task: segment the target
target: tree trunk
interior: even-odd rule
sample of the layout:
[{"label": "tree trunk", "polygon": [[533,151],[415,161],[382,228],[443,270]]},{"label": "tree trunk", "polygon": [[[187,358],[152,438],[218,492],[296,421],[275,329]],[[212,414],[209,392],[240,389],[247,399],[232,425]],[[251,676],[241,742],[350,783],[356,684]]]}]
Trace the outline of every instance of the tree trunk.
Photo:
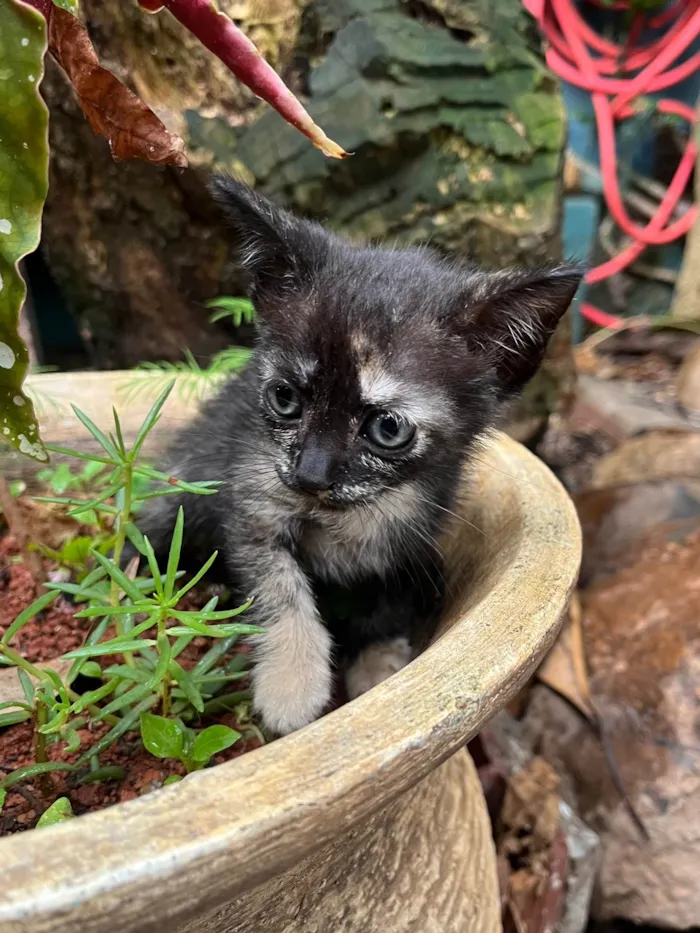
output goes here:
[{"label": "tree trunk", "polygon": [[[354,156],[341,164],[326,159],[276,114],[252,98],[214,58],[188,37],[165,11],[152,17],[119,0],[82,0],[85,19],[102,60],[143,97],[172,129],[184,135],[193,167],[183,172],[133,162],[113,165],[105,142],[93,137],[61,75],[51,68],[43,87],[52,115],[51,190],[46,210],[43,249],[89,347],[94,367],[130,366],[142,359],[177,359],[186,345],[196,354],[209,354],[230,339],[224,331],[210,326],[201,302],[218,293],[240,293],[241,285],[225,233],[209,205],[203,186],[204,172],[214,166],[236,172],[273,197],[357,239],[387,239],[404,243],[422,242],[493,265],[534,264],[560,256],[559,211],[564,124],[560,99],[531,49],[529,20],[517,0],[463,2],[443,0],[229,0],[220,4],[254,39],[296,92],[301,93],[313,117]],[[532,387],[524,412],[541,417],[551,411],[558,395],[569,393],[573,374],[566,330],[558,336],[542,375]]]}]

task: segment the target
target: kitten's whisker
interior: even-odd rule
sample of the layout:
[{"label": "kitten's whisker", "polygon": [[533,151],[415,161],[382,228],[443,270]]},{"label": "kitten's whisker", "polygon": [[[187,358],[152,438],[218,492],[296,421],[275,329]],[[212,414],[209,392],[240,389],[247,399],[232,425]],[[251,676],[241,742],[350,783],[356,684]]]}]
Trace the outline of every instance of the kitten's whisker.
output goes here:
[{"label": "kitten's whisker", "polygon": [[453,511],[441,505],[432,499],[418,496],[419,501],[421,501],[425,504],[438,509],[461,521],[485,537],[486,537],[486,533],[472,522]]},{"label": "kitten's whisker", "polygon": [[[444,561],[444,556],[436,539],[403,516],[392,512],[387,501],[377,503],[378,508],[386,515],[385,509],[388,511],[389,517],[394,519],[403,525],[414,534],[428,546],[428,550],[425,555],[430,561],[451,598],[453,595],[447,581],[444,576],[440,565],[434,558],[430,552],[434,550],[440,560]],[[420,567],[429,577],[429,572],[423,563],[418,559],[417,554],[410,554],[409,559],[417,559]]]}]

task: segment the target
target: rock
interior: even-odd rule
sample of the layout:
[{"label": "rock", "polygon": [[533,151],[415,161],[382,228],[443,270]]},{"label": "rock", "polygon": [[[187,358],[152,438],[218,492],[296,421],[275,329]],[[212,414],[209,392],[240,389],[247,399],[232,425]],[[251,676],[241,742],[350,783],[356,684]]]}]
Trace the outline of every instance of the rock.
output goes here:
[{"label": "rock", "polygon": [[545,687],[535,687],[524,722],[525,734],[546,760],[562,775],[562,793],[584,819],[602,837],[604,852],[594,913],[601,920],[618,918],[680,930],[699,924],[700,908],[700,765],[698,686],[700,682],[700,532],[696,531],[680,540],[646,547],[634,564],[592,584],[581,596],[583,633],[590,688],[602,726],[603,739],[614,759],[627,796],[650,836],[642,838],[621,796],[602,743],[589,724],[570,704]]},{"label": "rock", "polygon": [[700,430],[700,418],[687,417],[669,405],[660,405],[646,385],[630,380],[608,380],[589,375],[580,375],[578,381],[578,395],[589,406],[598,412],[598,417],[613,425],[615,430],[620,436],[628,437],[653,429]]},{"label": "rock", "polygon": [[606,486],[644,482],[673,478],[700,478],[700,433],[675,430],[654,430],[637,437],[629,438],[615,450],[600,460],[594,470],[591,486],[598,489]]},{"label": "rock", "polygon": [[631,565],[638,559],[641,549],[654,542],[661,544],[700,528],[700,477],[697,481],[682,482],[675,480],[655,481],[590,489],[576,494],[574,499],[583,531],[583,553],[579,586],[586,587],[598,577]]},{"label": "rock", "polygon": [[677,375],[676,394],[678,401],[684,408],[700,413],[700,344],[698,342],[686,357]]}]

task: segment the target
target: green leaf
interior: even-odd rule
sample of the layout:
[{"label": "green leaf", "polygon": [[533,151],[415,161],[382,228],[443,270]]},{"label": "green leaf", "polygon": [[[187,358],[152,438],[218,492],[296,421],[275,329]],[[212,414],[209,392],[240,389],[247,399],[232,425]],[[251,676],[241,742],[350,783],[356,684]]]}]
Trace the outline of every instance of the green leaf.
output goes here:
[{"label": "green leaf", "polygon": [[127,522],[124,527],[125,532],[129,540],[139,553],[139,554],[146,557],[146,547],[144,537],[137,527],[131,522]]},{"label": "green leaf", "polygon": [[175,583],[175,575],[178,569],[182,544],[184,524],[184,511],[181,505],[178,510],[175,526],[171,540],[164,584],[164,594],[166,599],[170,600],[173,594]]},{"label": "green leaf", "polygon": [[225,655],[235,644],[239,636],[232,635],[214,644],[199,660],[192,671],[192,675],[197,678],[209,672]]},{"label": "green leaf", "polygon": [[85,577],[81,584],[85,588],[91,588],[96,583],[102,580],[107,575],[103,566],[98,566]]},{"label": "green leaf", "polygon": [[134,727],[141,714],[149,709],[157,703],[159,698],[153,694],[145,698],[122,718],[116,725],[93,746],[80,756],[73,768],[83,765],[93,757],[99,755],[113,744],[125,733]]},{"label": "green leaf", "polygon": [[67,726],[61,733],[61,738],[66,742],[65,751],[66,754],[72,754],[78,751],[81,744],[81,741],[77,731],[72,724]]},{"label": "green leaf", "polygon": [[1,812],[5,802],[7,794],[6,790],[4,788],[0,788],[0,812]]},{"label": "green leaf", "polygon": [[53,0],[54,4],[66,10],[76,17],[79,17],[80,11],[78,0]]},{"label": "green leaf", "polygon": [[192,632],[188,632],[187,634],[183,634],[178,637],[172,647],[172,658],[177,658],[182,652],[193,640],[197,636]]},{"label": "green leaf", "polygon": [[39,828],[56,825],[74,817],[70,801],[67,797],[59,797],[54,802],[42,815],[36,824],[36,828]]},{"label": "green leaf", "polygon": [[108,716],[136,703],[144,697],[152,694],[152,692],[147,684],[139,684],[127,690],[109,703],[94,717],[96,721],[100,721]]},{"label": "green leaf", "polygon": [[187,584],[178,590],[173,599],[173,605],[176,605],[179,600],[198,583],[210,568],[218,556],[218,551],[215,551],[201,568]]},{"label": "green leaf", "polygon": [[241,738],[241,734],[224,725],[212,725],[198,734],[194,744],[192,757],[198,762],[208,762],[213,756],[234,744]]},{"label": "green leaf", "polygon": [[103,781],[112,780],[120,781],[124,779],[126,773],[123,767],[119,766],[104,766],[88,773],[88,774],[81,778],[79,783],[83,784],[98,783]]},{"label": "green leaf", "polygon": [[44,677],[53,687],[57,696],[59,696],[67,705],[70,702],[66,687],[58,673],[50,668],[42,668],[41,672]]},{"label": "green leaf", "polygon": [[142,600],[135,604],[112,606],[89,606],[73,614],[75,618],[88,618],[122,616],[131,615],[137,613],[150,611],[153,607],[152,603],[145,600]]},{"label": "green leaf", "polygon": [[31,713],[23,709],[19,709],[6,713],[0,713],[0,728],[5,727],[23,722],[31,718]]},{"label": "green leaf", "polygon": [[90,646],[84,646],[69,652],[61,656],[65,659],[98,657],[111,655],[121,653],[128,651],[135,651],[145,646],[154,646],[157,642],[152,639],[133,639],[116,644],[112,644],[111,647],[105,647],[106,643]]},{"label": "green leaf", "polygon": [[43,16],[29,6],[9,0],[0,4],[0,406],[1,438],[35,460],[47,462],[48,456],[41,442],[32,402],[21,389],[28,366],[28,351],[18,333],[19,314],[26,295],[26,287],[18,268],[19,261],[37,248],[40,239],[42,211],[48,188],[48,111],[38,91],[44,70],[44,55],[46,51],[46,22]]},{"label": "green leaf", "polygon": [[77,500],[77,505],[69,510],[67,514],[72,517],[78,520],[78,516],[84,515],[94,509],[111,513],[118,511],[115,507],[106,505],[106,501],[117,494],[122,487],[121,482],[116,482],[107,488],[101,491],[99,495],[90,500]]},{"label": "green leaf", "polygon": [[[240,614],[250,607],[251,600],[234,609],[211,611],[204,609],[199,611],[187,612],[173,612],[172,615],[178,618],[189,615],[197,615],[198,618],[209,621],[227,620]],[[243,623],[241,626],[241,634],[255,634],[261,632],[259,627]]]},{"label": "green leaf", "polygon": [[120,679],[115,677],[100,687],[82,694],[72,705],[69,712],[77,715],[90,706],[96,704],[114,692],[120,683]]},{"label": "green leaf", "polygon": [[150,410],[143,423],[140,429],[130,453],[130,459],[133,460],[139,452],[149,432],[154,426],[159,418],[162,409],[175,384],[175,380],[172,380],[166,387],[157,399]]},{"label": "green leaf", "polygon": [[143,598],[143,594],[137,585],[127,577],[125,573],[111,560],[93,549],[92,554],[98,563],[105,569],[107,573],[118,585],[124,593],[137,603]]},{"label": "green leaf", "polygon": [[[172,785],[179,782],[183,780],[183,776],[174,774],[176,775],[171,775],[163,781],[163,787]],[[2,805],[2,800],[0,798],[0,809]]]},{"label": "green leaf", "polygon": [[[90,633],[87,638],[85,644],[87,646],[95,645],[100,642],[110,624],[110,618],[102,618],[101,620]],[[75,659],[66,677],[66,683],[71,684],[82,670],[90,663],[95,662],[87,662],[83,659]]]},{"label": "green leaf", "polygon": [[154,690],[158,687],[166,673],[171,660],[171,643],[166,633],[159,633],[156,642],[156,649],[158,656],[156,668],[149,683],[149,687]]},{"label": "green leaf", "polygon": [[205,306],[208,308],[218,309],[210,317],[210,321],[214,323],[227,317],[231,317],[233,325],[237,327],[244,323],[252,323],[255,318],[255,307],[248,298],[238,297],[221,296],[205,302]]},{"label": "green leaf", "polygon": [[247,671],[243,671],[232,673],[215,672],[199,676],[195,679],[197,684],[222,684],[242,679],[249,675]]},{"label": "green leaf", "polygon": [[208,715],[232,710],[243,701],[250,698],[250,691],[236,691],[231,693],[217,696],[205,703],[204,713]]},{"label": "green leaf", "polygon": [[60,771],[74,771],[76,766],[58,762],[47,762],[27,765],[15,770],[5,777],[0,782],[0,788],[6,789],[20,782],[48,773]]},{"label": "green leaf", "polygon": [[97,662],[91,661],[87,661],[82,665],[81,670],[82,675],[89,678],[101,679],[103,675],[103,670]]},{"label": "green leaf", "polygon": [[121,459],[115,446],[109,438],[92,421],[84,412],[75,405],[71,405],[72,409],[76,416],[114,461],[118,463]]},{"label": "green leaf", "polygon": [[[91,600],[107,600],[109,595],[108,591],[102,591],[92,588],[86,586],[84,582],[81,584],[76,584],[65,582],[59,582],[55,583],[48,583],[44,585],[56,595],[57,592],[68,594],[75,597],[75,601],[79,603]],[[110,607],[105,605],[104,609],[107,611]]]},{"label": "green leaf", "polygon": [[116,442],[119,450],[123,457],[126,457],[126,448],[124,442],[122,430],[120,421],[117,410],[113,407],[112,407],[115,428]]},{"label": "green leaf", "polygon": [[145,553],[156,589],[157,595],[163,596],[163,582],[162,577],[153,548],[148,538],[144,536],[143,540]]},{"label": "green leaf", "polygon": [[141,669],[137,667],[132,667],[125,665],[116,665],[108,667],[104,670],[104,674],[111,677],[118,677],[124,680],[142,684],[148,684],[151,678],[151,674],[147,671]]},{"label": "green leaf", "polygon": [[105,479],[99,475],[104,472],[105,464],[99,460],[94,459],[86,463],[80,473],[80,479],[83,484],[89,484],[95,481],[94,485],[97,485]]},{"label": "green leaf", "polygon": [[53,444],[46,444],[46,450],[50,452],[83,460],[100,463],[106,465],[114,465],[115,460],[91,453],[83,452]]},{"label": "green leaf", "polygon": [[18,708],[26,711],[30,713],[33,711],[33,705],[14,699],[10,700],[4,701],[0,704],[0,711],[3,710],[10,709],[14,710]]},{"label": "green leaf", "polygon": [[141,718],[141,735],[144,746],[153,755],[160,758],[171,758],[179,760],[183,752],[184,738],[183,729],[176,721],[150,713],[142,713]]},{"label": "green leaf", "polygon": [[177,661],[172,660],[169,665],[169,670],[171,675],[182,689],[188,700],[195,708],[198,712],[202,712],[204,708],[204,702],[200,692],[191,676],[183,669]]},{"label": "green leaf", "polygon": [[49,591],[44,593],[19,614],[3,635],[2,640],[2,644],[8,644],[21,628],[30,621],[53,601],[57,598],[58,593],[54,591]]},{"label": "green leaf", "polygon": [[27,672],[21,669],[17,669],[18,677],[26,700],[28,704],[32,705],[34,701],[35,688]]}]

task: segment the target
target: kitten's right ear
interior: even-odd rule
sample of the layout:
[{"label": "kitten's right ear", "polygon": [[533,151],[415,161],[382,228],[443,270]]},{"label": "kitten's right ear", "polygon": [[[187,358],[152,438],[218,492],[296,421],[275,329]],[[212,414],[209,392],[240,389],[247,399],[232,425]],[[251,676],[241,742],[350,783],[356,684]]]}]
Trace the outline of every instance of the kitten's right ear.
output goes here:
[{"label": "kitten's right ear", "polygon": [[313,267],[326,254],[325,233],[318,225],[305,221],[278,207],[246,185],[226,175],[217,175],[212,178],[209,187],[213,197],[236,236],[240,250],[240,262],[251,278],[251,291],[253,297],[267,290],[281,291],[290,286],[301,285],[307,280]]}]

